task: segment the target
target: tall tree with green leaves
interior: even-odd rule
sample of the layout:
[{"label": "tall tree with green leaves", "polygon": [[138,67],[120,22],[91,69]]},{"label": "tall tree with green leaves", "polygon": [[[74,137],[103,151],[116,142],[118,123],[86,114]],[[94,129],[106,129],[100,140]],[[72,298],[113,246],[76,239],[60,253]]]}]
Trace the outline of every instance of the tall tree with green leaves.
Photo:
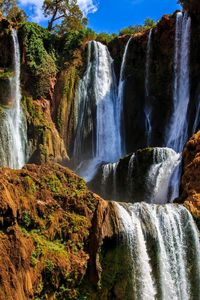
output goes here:
[{"label": "tall tree with green leaves", "polygon": [[66,32],[79,30],[83,28],[87,23],[87,18],[85,18],[77,3],[77,0],[45,0],[43,5],[43,9],[45,17],[50,17],[50,19],[48,25],[48,30],[51,31],[56,27],[60,29],[62,32]]},{"label": "tall tree with green leaves", "polygon": [[0,0],[0,10],[3,16],[8,17],[6,18],[13,22],[24,22],[27,18],[26,14],[25,14],[24,10],[20,9],[17,4],[17,1],[15,0]]}]

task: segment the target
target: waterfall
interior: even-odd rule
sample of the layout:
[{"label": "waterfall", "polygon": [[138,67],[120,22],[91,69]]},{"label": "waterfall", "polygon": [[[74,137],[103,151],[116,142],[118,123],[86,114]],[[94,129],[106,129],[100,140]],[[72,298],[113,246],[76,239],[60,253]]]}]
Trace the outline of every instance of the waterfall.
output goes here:
[{"label": "waterfall", "polygon": [[[180,154],[177,153],[171,149],[167,148],[155,148],[153,155],[154,156],[153,160],[154,162],[150,168],[147,176],[146,181],[148,187],[147,191],[150,195],[150,198],[147,193],[147,199],[148,197],[151,203],[162,204],[164,199],[164,203],[168,202],[172,202],[175,198],[179,196],[179,190],[176,188],[179,187],[179,177],[180,173],[176,171],[180,169],[182,159]],[[153,188],[151,191],[151,187]],[[173,177],[173,182],[172,180]]]},{"label": "waterfall", "polygon": [[148,37],[147,45],[146,60],[146,65],[145,84],[145,105],[144,109],[146,120],[146,126],[147,142],[147,146],[149,146],[151,142],[151,130],[152,132],[151,119],[152,109],[148,102],[149,92],[149,85],[150,69],[150,65],[152,41],[152,29],[150,29]]},{"label": "waterfall", "polygon": [[[111,198],[116,199],[117,197],[117,168],[119,164],[119,162],[115,163],[111,163],[104,165],[103,164],[102,170],[103,168],[102,175],[102,179],[101,183],[102,189],[102,196],[103,194],[105,198]],[[108,192],[109,190],[109,194]]]},{"label": "waterfall", "polygon": [[[98,164],[102,162],[113,162],[119,159],[121,155],[121,132],[120,127],[121,121],[118,112],[117,95],[116,80],[113,67],[113,61],[106,46],[96,41],[93,41],[88,43],[88,57],[87,68],[84,76],[80,83],[78,91],[78,109],[77,111],[78,119],[77,129],[74,146],[74,157],[77,161],[79,165],[76,171],[87,180],[91,179]],[[87,164],[83,164],[83,160],[89,160],[92,167],[91,174],[88,174],[87,168]],[[80,168],[80,162],[84,167]]]},{"label": "waterfall", "polygon": [[156,204],[162,204],[172,202],[175,198],[179,196],[179,192],[180,168],[182,159],[181,155],[177,153],[173,150],[168,148],[157,148],[151,148],[152,153],[148,154],[148,149],[145,151],[143,156],[133,155],[130,159],[128,167],[128,177],[129,199],[130,202],[144,201],[149,203]]},{"label": "waterfall", "polygon": [[7,166],[12,168],[17,169],[21,168],[25,163],[25,156],[26,134],[26,128],[23,113],[21,109],[20,103],[21,99],[20,84],[20,52],[18,39],[16,30],[12,28],[12,37],[14,48],[14,54],[13,58],[14,66],[14,77],[10,81],[10,85],[12,101],[12,106],[4,109],[2,116],[1,125],[1,134],[0,138],[1,142],[0,151],[1,163],[0,161],[1,166]]},{"label": "waterfall", "polygon": [[[120,71],[120,75],[118,87],[118,102],[117,100],[118,105],[117,112],[119,121],[120,129],[122,133],[121,132],[122,137],[124,132],[123,125],[123,103],[124,97],[125,79],[125,70],[127,61],[127,57],[128,53],[129,45],[132,39],[132,36],[131,36],[128,41],[125,47],[124,53],[123,55],[121,67]],[[122,154],[121,156],[126,154],[125,144],[123,140],[121,140]]]},{"label": "waterfall", "polygon": [[122,226],[122,232],[127,244],[127,251],[132,263],[129,270],[127,270],[127,280],[131,280],[132,292],[133,299],[148,299],[179,300],[200,299],[200,290],[199,286],[200,278],[200,251],[199,234],[192,217],[188,210],[182,206],[169,204],[163,206],[159,205],[150,205],[145,203],[129,204],[119,204],[115,203]]},{"label": "waterfall", "polygon": [[130,156],[120,160],[118,163],[108,164],[102,166],[101,178],[101,183],[102,187],[101,192],[101,196],[107,199],[126,201],[132,203],[146,201],[144,202],[155,204],[162,204],[171,202],[179,196],[179,185],[181,173],[181,167],[182,157],[180,154],[169,148],[160,148],[148,148],[137,152]]},{"label": "waterfall", "polygon": [[198,101],[196,102],[195,109],[195,118],[193,123],[192,134],[196,133],[198,131],[200,124],[200,96],[198,96]]},{"label": "waterfall", "polygon": [[178,152],[181,152],[188,137],[188,126],[187,117],[189,100],[190,96],[189,73],[189,66],[190,44],[190,36],[191,20],[186,13],[177,12],[176,21],[175,46],[174,67],[174,78],[173,101],[173,109],[169,125],[166,134],[166,146],[172,148]]}]

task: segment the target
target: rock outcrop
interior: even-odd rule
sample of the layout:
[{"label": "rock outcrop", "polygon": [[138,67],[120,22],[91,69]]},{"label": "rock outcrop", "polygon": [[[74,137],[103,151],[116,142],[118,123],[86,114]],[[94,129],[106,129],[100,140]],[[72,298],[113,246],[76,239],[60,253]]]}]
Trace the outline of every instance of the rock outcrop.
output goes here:
[{"label": "rock outcrop", "polygon": [[[198,131],[188,142],[184,150],[183,156],[184,160],[184,164],[182,180],[182,191],[181,202],[184,202],[184,205],[190,210],[194,217],[195,217],[200,220],[200,187],[199,183],[200,179],[200,131]],[[197,222],[200,224],[200,221]]]},{"label": "rock outcrop", "polygon": [[128,155],[121,159],[117,163],[111,164],[102,164],[99,168],[93,180],[88,184],[91,189],[105,199],[133,203],[137,202],[158,203],[165,203],[170,202],[177,196],[178,192],[176,189],[176,183],[173,182],[173,176],[175,172],[180,165],[181,162],[179,154],[169,148],[147,148],[136,151],[135,153]]},{"label": "rock outcrop", "polygon": [[65,63],[63,69],[58,73],[53,98],[51,102],[51,107],[53,119],[60,134],[64,141],[67,150],[70,155],[72,153],[73,147],[74,138],[76,122],[75,108],[76,104],[76,92],[78,88],[78,83],[82,73],[82,69],[84,69],[83,57],[85,53],[84,50],[84,46],[79,49],[73,52],[73,57],[70,61]]},{"label": "rock outcrop", "polygon": [[52,119],[50,109],[50,102],[44,99],[34,100],[30,97],[24,97],[22,101],[24,110],[26,116],[27,124],[27,130],[28,142],[27,157],[29,162],[38,164],[47,162],[52,161],[58,162],[65,165],[69,158],[67,154],[63,139],[60,136]]},{"label": "rock outcrop", "polygon": [[105,201],[88,190],[84,181],[67,169],[56,164],[51,163],[39,166],[35,165],[27,165],[21,170],[12,170],[5,168],[0,170],[0,271],[0,299],[12,300],[45,299],[81,299],[87,295],[89,299],[103,299],[101,290],[98,291],[98,284],[102,279],[102,271],[100,255],[100,251],[105,239],[116,242],[120,224],[116,217],[116,213],[112,204]]},{"label": "rock outcrop", "polygon": [[182,5],[185,10],[191,12],[189,13],[198,14],[200,13],[200,4],[198,0],[179,0],[180,4],[182,4]]}]

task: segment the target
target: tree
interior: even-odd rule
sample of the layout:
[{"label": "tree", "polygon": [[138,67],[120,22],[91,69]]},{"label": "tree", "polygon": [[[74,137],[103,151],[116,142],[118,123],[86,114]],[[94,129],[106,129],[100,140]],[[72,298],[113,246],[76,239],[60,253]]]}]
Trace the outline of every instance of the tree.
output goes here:
[{"label": "tree", "polygon": [[135,26],[130,26],[122,29],[121,31],[120,29],[119,35],[134,34],[135,34],[142,31],[143,30],[143,26],[141,25],[133,25]]},{"label": "tree", "polygon": [[144,27],[151,28],[155,26],[156,24],[156,23],[153,19],[147,18],[144,20]]},{"label": "tree", "polygon": [[[84,27],[87,23],[87,18],[85,18],[77,3],[77,0],[45,0],[43,5],[43,9],[45,17],[50,17],[50,19],[48,25],[48,30],[51,31],[55,28],[59,28],[62,32],[66,32],[74,30],[74,31],[79,30],[84,28]],[[59,20],[62,22],[58,25]],[[54,24],[57,23],[57,25]]]},{"label": "tree", "polygon": [[18,7],[17,2],[16,0],[0,0],[0,10],[3,15],[13,22],[22,22],[26,21],[27,17],[24,11]]}]

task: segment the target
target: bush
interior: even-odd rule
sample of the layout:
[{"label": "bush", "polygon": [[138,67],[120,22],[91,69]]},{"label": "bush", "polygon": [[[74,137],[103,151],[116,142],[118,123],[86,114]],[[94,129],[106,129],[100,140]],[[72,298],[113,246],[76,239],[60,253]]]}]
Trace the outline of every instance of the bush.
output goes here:
[{"label": "bush", "polygon": [[50,78],[55,77],[57,70],[56,63],[56,59],[55,52],[52,41],[54,41],[51,34],[45,29],[34,23],[27,22],[23,26],[21,30],[21,34],[26,51],[26,63],[31,75],[34,79],[33,82],[32,91],[35,98],[40,97],[45,97],[48,93],[50,86]]},{"label": "bush", "polygon": [[117,35],[115,34],[101,33],[97,35],[96,40],[102,43],[107,45],[107,44],[113,40],[115,38],[116,38]]},{"label": "bush", "polygon": [[141,31],[147,30],[156,26],[157,23],[153,20],[149,18],[148,18],[144,20],[144,24],[142,25],[138,25],[130,26],[125,28],[120,31],[119,35],[134,34],[138,33],[139,32],[143,32]]}]

